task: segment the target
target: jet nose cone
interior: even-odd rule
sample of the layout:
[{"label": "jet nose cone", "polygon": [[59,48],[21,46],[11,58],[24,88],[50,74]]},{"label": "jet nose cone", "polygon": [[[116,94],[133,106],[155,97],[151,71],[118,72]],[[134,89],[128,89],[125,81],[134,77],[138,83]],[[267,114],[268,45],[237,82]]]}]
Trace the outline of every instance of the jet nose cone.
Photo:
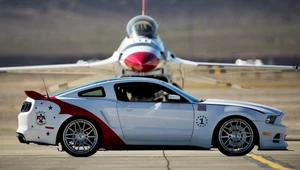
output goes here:
[{"label": "jet nose cone", "polygon": [[158,65],[160,60],[159,59],[155,54],[148,52],[137,52],[129,55],[124,61],[126,65],[134,71],[141,72],[148,72],[152,70]]}]

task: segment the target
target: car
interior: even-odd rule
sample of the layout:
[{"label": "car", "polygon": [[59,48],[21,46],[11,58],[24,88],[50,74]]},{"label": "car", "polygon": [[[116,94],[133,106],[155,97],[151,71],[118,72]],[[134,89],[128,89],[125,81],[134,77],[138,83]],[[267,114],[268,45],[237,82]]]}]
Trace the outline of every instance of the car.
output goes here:
[{"label": "car", "polygon": [[208,99],[198,99],[169,83],[157,79],[133,77],[135,78],[115,78],[94,82],[70,89],[51,96],[38,93],[34,91],[25,91],[27,97],[18,116],[18,122],[17,137],[21,143],[34,143],[44,145],[56,145],[69,154],[76,157],[85,157],[93,155],[100,149],[110,150],[151,149],[207,149],[216,147],[224,154],[228,156],[241,156],[247,154],[257,145],[259,150],[284,150],[288,148],[285,139],[287,132],[287,127],[281,123],[285,113],[275,108],[257,104],[239,101]]}]

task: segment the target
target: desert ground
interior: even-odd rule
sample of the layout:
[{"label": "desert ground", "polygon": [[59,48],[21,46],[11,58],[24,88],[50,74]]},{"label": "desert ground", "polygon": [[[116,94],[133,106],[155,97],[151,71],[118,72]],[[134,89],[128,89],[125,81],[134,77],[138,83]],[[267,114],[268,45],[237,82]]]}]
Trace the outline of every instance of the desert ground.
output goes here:
[{"label": "desert ground", "polygon": [[[63,152],[58,152],[55,146],[39,146],[35,144],[20,144],[15,136],[15,132],[17,128],[17,116],[23,102],[26,98],[23,90],[34,90],[45,94],[45,89],[42,79],[50,86],[75,80],[85,75],[51,75],[29,74],[14,74],[0,73],[0,81],[1,79],[0,89],[0,169],[68,169],[161,169],[225,169],[241,168],[246,169],[300,169],[299,158],[300,160],[300,122],[299,110],[300,108],[300,72],[288,72],[290,73],[262,74],[246,74],[204,75],[236,85],[247,87],[247,89],[238,89],[226,87],[214,84],[210,84],[205,80],[186,80],[184,89],[188,92],[202,99],[211,98],[238,100],[253,102],[264,104],[278,108],[285,112],[285,117],[283,123],[289,127],[288,144],[288,151],[259,151],[255,147],[251,153],[241,157],[228,157],[223,155],[215,148],[208,151],[175,151],[171,150],[167,151],[162,150],[146,151],[100,151],[91,157],[87,158],[74,158]],[[50,92],[51,96],[55,92]]]}]

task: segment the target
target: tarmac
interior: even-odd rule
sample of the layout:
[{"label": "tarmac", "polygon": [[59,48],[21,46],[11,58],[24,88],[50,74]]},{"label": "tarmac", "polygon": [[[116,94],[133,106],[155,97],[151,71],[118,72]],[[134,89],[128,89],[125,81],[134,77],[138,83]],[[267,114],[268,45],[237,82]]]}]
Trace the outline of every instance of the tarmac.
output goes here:
[{"label": "tarmac", "polygon": [[289,130],[287,138],[289,147],[287,151],[258,151],[255,147],[250,154],[240,157],[228,157],[219,152],[215,147],[210,150],[182,150],[178,151],[174,150],[128,151],[99,151],[93,156],[86,158],[77,158],[70,156],[65,152],[58,152],[56,146],[41,146],[34,144],[20,144],[14,131],[17,126],[17,117],[20,107],[25,99],[24,89],[37,90],[44,88],[40,77],[44,78],[49,86],[79,78],[76,76],[72,77],[59,75],[48,75],[42,76],[38,75],[0,74],[1,83],[0,86],[0,170],[65,170],[124,169],[132,170],[137,169],[171,170],[182,169],[186,170],[199,169],[220,169],[224,170],[228,169],[232,170],[280,169],[284,170],[295,169],[300,169],[300,117],[298,113],[300,109],[300,83],[299,74],[293,75],[288,74],[278,78],[273,75],[267,75],[258,79],[254,76],[243,77],[227,75],[229,82],[245,85],[249,85],[253,82],[254,89],[250,90],[239,90],[227,88],[222,90],[214,87],[207,87],[203,84],[197,85],[190,83],[187,91],[195,96],[203,99],[208,98],[213,98],[237,100],[253,102],[268,105],[285,111],[285,117],[282,123],[288,126]]},{"label": "tarmac", "polygon": [[85,158],[78,158],[70,156],[65,152],[59,152],[55,146],[41,146],[34,144],[22,144],[16,139],[15,132],[9,131],[0,131],[0,170],[15,170],[19,169],[26,170],[28,169],[33,170],[73,170],[116,169],[126,169],[130,170],[139,169],[153,169],[158,170],[162,169],[166,170],[185,169],[183,170],[191,169],[241,169],[245,170],[250,169],[280,169],[284,170],[295,169],[300,169],[300,141],[296,139],[288,142],[288,151],[258,151],[256,147],[250,153],[245,156],[237,157],[228,157],[219,152],[215,147],[210,150],[185,150],[181,151],[171,150],[166,151],[162,150],[142,151],[99,151],[93,156]]}]

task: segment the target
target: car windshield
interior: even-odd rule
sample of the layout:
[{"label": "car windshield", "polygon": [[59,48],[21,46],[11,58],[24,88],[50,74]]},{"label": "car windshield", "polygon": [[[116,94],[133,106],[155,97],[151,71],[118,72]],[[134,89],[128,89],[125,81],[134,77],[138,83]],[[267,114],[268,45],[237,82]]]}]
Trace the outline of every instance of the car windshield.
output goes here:
[{"label": "car windshield", "polygon": [[165,86],[169,87],[169,88],[182,96],[195,103],[201,102],[200,100],[187,93],[180,89],[175,86],[168,84],[170,83],[162,82],[166,85]]}]

